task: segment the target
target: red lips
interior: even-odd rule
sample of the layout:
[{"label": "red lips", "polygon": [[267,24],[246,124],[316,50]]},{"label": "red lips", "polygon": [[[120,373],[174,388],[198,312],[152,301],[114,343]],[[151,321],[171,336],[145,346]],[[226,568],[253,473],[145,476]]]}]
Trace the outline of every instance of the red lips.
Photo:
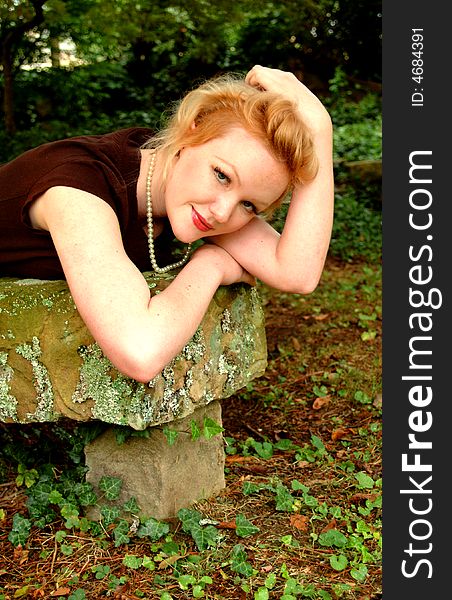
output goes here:
[{"label": "red lips", "polygon": [[214,228],[192,207],[192,220],[196,228],[201,231],[205,232],[210,230]]}]

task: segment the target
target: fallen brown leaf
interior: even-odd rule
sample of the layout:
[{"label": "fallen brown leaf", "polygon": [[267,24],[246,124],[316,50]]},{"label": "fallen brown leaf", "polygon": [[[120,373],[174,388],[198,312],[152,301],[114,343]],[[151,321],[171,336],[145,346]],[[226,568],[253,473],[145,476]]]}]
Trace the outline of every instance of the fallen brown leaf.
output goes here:
[{"label": "fallen brown leaf", "polygon": [[219,522],[217,525],[218,528],[225,529],[230,529],[234,530],[236,529],[236,525],[235,521],[231,521],[227,522]]},{"label": "fallen brown leaf", "polygon": [[71,593],[71,589],[68,587],[61,587],[55,590],[50,593],[50,596],[55,597],[62,596],[66,596]]},{"label": "fallen brown leaf", "polygon": [[313,409],[318,410],[330,402],[331,397],[332,396],[328,395],[327,396],[319,397],[314,400],[312,407]]},{"label": "fallen brown leaf", "polygon": [[290,516],[290,525],[301,531],[306,531],[308,528],[308,517],[304,515],[296,514],[294,514]]},{"label": "fallen brown leaf", "polygon": [[338,428],[332,432],[331,437],[332,440],[335,441],[342,439],[350,434],[354,434],[354,430],[350,428]]}]

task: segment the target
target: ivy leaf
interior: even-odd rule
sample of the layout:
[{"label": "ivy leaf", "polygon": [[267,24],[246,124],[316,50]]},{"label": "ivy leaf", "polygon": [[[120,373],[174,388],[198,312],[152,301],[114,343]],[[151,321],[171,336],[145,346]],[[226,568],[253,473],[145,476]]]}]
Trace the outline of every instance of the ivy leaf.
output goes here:
[{"label": "ivy leaf", "polygon": [[190,585],[194,585],[196,582],[195,576],[189,574],[187,575],[182,575],[177,579],[178,583],[182,590],[188,590]]},{"label": "ivy leaf", "polygon": [[255,593],[254,596],[254,600],[268,600],[269,598],[269,593],[267,588],[265,587],[259,587]]},{"label": "ivy leaf", "polygon": [[203,424],[203,433],[204,437],[208,440],[218,434],[222,433],[225,429],[214,420],[205,416]]},{"label": "ivy leaf", "polygon": [[216,545],[218,539],[219,533],[217,529],[214,526],[210,525],[206,527],[203,527],[198,524],[198,526],[194,526],[191,530],[190,533],[194,540],[199,551],[207,549]]},{"label": "ivy leaf", "polygon": [[231,570],[242,575],[246,577],[252,577],[254,570],[251,564],[247,562],[247,555],[242,544],[238,544],[233,547],[232,552]]},{"label": "ivy leaf", "polygon": [[94,506],[97,502],[97,497],[94,490],[93,486],[88,482],[80,482],[76,484],[76,485],[74,490],[77,496],[81,506]]},{"label": "ivy leaf", "polygon": [[163,432],[166,438],[169,445],[170,446],[174,445],[175,442],[179,434],[179,432],[171,429],[166,426],[163,428]]},{"label": "ivy leaf", "polygon": [[156,541],[168,533],[170,528],[168,524],[159,521],[152,517],[142,523],[139,527],[137,531],[137,536],[142,538],[145,537],[149,537],[152,541]]},{"label": "ivy leaf", "polygon": [[333,546],[340,548],[344,547],[347,543],[347,537],[337,530],[333,529],[329,530],[320,534],[318,540],[321,545],[330,547]]},{"label": "ivy leaf", "polygon": [[374,487],[375,483],[373,479],[368,475],[364,472],[359,472],[354,475],[358,482],[358,487],[361,488],[365,488],[370,489]]},{"label": "ivy leaf", "polygon": [[191,426],[191,437],[192,441],[197,441],[201,436],[201,431],[197,423],[192,419],[190,424]]},{"label": "ivy leaf", "polygon": [[129,536],[127,535],[129,532],[129,525],[126,520],[122,519],[118,524],[113,531],[113,535],[115,542],[115,547],[118,547],[123,544],[127,544],[130,540]]},{"label": "ivy leaf", "polygon": [[183,529],[186,533],[190,533],[191,528],[194,526],[199,526],[200,520],[201,522],[202,517],[201,513],[195,510],[183,508],[178,511],[177,516],[182,523]]},{"label": "ivy leaf", "polygon": [[122,484],[122,480],[118,478],[109,476],[103,476],[99,482],[99,489],[103,492],[105,497],[108,501],[112,501],[116,500],[119,496],[121,490]]},{"label": "ivy leaf", "polygon": [[[48,503],[53,504],[59,505],[63,503],[64,503],[64,498],[60,492],[54,489],[49,493],[48,498]],[[43,489],[41,493],[45,493]]]},{"label": "ivy leaf", "polygon": [[13,524],[11,532],[9,533],[8,540],[15,546],[24,545],[29,535],[31,527],[31,522],[27,519],[18,513],[16,513],[13,518]]},{"label": "ivy leaf", "polygon": [[100,507],[100,511],[104,527],[108,527],[112,523],[120,516],[120,509],[115,506],[111,507],[107,505],[103,505]]},{"label": "ivy leaf", "polygon": [[127,567],[133,569],[138,569],[141,565],[142,567],[142,560],[141,558],[134,555],[130,555],[126,554],[123,559],[122,564]]},{"label": "ivy leaf", "polygon": [[62,553],[66,556],[69,556],[73,554],[74,549],[72,545],[68,544],[61,544],[60,549]]},{"label": "ivy leaf", "polygon": [[333,569],[337,571],[341,571],[345,569],[347,567],[348,563],[346,556],[342,555],[332,555],[330,558],[330,564]]},{"label": "ivy leaf", "polygon": [[131,513],[132,514],[136,514],[140,512],[140,508],[135,497],[133,495],[128,501],[123,504],[123,509],[127,512]]},{"label": "ivy leaf", "polygon": [[256,484],[252,482],[245,481],[243,484],[242,489],[242,493],[247,496],[250,495],[254,493],[258,493],[263,490],[266,490],[275,491],[273,487],[269,484]]},{"label": "ivy leaf", "polygon": [[355,580],[361,583],[365,580],[368,572],[367,566],[363,564],[360,564],[351,569],[350,574]]},{"label": "ivy leaf", "polygon": [[318,450],[320,455],[322,455],[326,454],[326,450],[324,445],[321,439],[313,434],[312,436],[311,434],[311,442],[314,447]]},{"label": "ivy leaf", "polygon": [[50,496],[52,492],[58,493],[62,500],[61,494],[55,490],[52,490],[51,484],[47,482],[41,482],[36,484],[32,491],[33,498],[35,499],[37,503],[42,505],[46,505],[50,503],[57,503],[50,501]]},{"label": "ivy leaf", "polygon": [[86,600],[86,595],[84,591],[80,588],[79,588],[73,592],[68,598],[68,600]]},{"label": "ivy leaf", "polygon": [[252,522],[245,518],[243,515],[239,514],[236,518],[236,534],[241,537],[247,537],[253,535],[259,531],[260,531],[259,527],[255,526]]},{"label": "ivy leaf", "polygon": [[79,513],[78,509],[76,505],[69,503],[67,503],[62,506],[60,511],[62,516],[65,520],[65,526],[69,529],[74,527],[78,527],[80,523],[79,517]]},{"label": "ivy leaf", "polygon": [[280,511],[285,511],[292,512],[295,500],[295,499],[286,487],[282,485],[278,485],[276,489],[276,509]]},{"label": "ivy leaf", "polygon": [[64,538],[66,538],[67,534],[67,532],[63,530],[60,530],[55,533],[55,541],[59,543],[61,543]]}]

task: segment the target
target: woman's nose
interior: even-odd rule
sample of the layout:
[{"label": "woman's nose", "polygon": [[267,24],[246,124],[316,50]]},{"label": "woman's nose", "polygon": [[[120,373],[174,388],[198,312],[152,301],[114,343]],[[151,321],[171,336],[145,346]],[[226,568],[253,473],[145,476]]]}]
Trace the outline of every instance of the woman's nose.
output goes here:
[{"label": "woman's nose", "polygon": [[225,195],[217,196],[210,206],[210,211],[213,216],[218,223],[226,223],[230,218],[232,214],[234,207],[234,201],[232,198]]}]

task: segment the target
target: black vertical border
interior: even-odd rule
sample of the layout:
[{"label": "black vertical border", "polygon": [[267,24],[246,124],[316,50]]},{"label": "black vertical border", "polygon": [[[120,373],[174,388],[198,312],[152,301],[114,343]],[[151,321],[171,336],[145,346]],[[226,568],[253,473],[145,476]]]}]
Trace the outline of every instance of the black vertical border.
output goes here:
[{"label": "black vertical border", "polygon": [[[452,221],[451,211],[452,199],[452,109],[448,92],[451,76],[452,4],[438,0],[401,2],[385,0],[383,4],[383,372],[383,596],[385,600],[407,598],[411,600],[450,597],[452,524],[450,515],[452,472],[452,413],[452,350],[451,337]],[[418,409],[409,402],[410,388],[423,382],[402,380],[403,375],[431,375],[432,381],[422,383],[431,386],[433,394],[430,404],[422,409],[426,420],[428,410],[432,414],[433,424],[426,432],[417,434],[417,439],[432,442],[432,448],[419,451],[421,463],[432,464],[432,472],[403,472],[401,455],[407,452],[412,463],[416,452],[408,449],[410,428],[410,413]],[[422,347],[432,353],[424,356],[424,363],[432,366],[431,370],[409,370],[410,338],[420,332],[410,328],[410,314],[422,311],[431,314],[431,331],[423,333],[433,338]],[[442,300],[441,308],[412,308],[409,299],[409,287],[421,289],[411,283],[409,275],[410,268],[422,263],[423,274],[430,265],[433,274],[431,282],[422,286],[427,295],[428,288],[440,289]],[[429,211],[433,219],[431,229],[415,231],[409,224],[410,205],[409,198],[414,187],[429,189],[433,198],[432,206],[417,215],[426,218]],[[431,155],[416,160],[431,164],[432,185],[409,184],[409,156],[412,151],[431,151]],[[420,84],[412,80],[412,32],[414,28],[423,29],[423,78]],[[419,250],[423,245],[429,246],[417,263],[410,259],[409,247]],[[428,493],[402,494],[401,490],[414,488],[410,476]],[[423,106],[412,106],[412,95],[416,90],[423,95]],[[428,536],[430,526],[416,519],[429,521],[432,533],[424,540],[412,538]],[[415,515],[409,506],[420,512],[432,507],[428,513]],[[402,560],[407,560],[405,571],[412,576],[403,575]],[[430,475],[431,482],[423,484]],[[414,551],[409,554],[410,542]]]}]

